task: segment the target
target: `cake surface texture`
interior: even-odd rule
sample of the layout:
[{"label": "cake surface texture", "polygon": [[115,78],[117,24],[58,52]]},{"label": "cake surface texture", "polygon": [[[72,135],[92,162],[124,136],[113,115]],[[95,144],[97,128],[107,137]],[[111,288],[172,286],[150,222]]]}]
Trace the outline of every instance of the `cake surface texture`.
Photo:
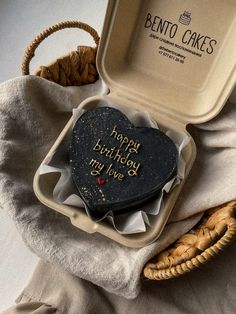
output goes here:
[{"label": "cake surface texture", "polygon": [[85,203],[87,212],[90,217],[95,220],[100,220],[110,212],[115,215],[125,213],[139,208],[152,199],[156,197],[166,183],[176,175],[177,167],[178,151],[173,141],[164,133],[158,129],[147,127],[135,127],[128,119],[125,115],[118,110],[110,107],[98,107],[85,113],[76,121],[72,132],[72,136],[69,150],[69,154],[72,178],[77,188],[79,195]]}]

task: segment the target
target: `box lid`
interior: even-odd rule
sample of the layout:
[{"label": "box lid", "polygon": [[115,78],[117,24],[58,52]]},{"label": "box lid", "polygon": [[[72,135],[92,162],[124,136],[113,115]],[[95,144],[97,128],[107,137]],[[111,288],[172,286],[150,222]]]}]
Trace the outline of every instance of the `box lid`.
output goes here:
[{"label": "box lid", "polygon": [[98,69],[102,77],[112,92],[131,99],[144,105],[155,107],[157,111],[167,114],[185,123],[199,123],[209,120],[220,112],[235,84],[236,74],[236,0],[201,0],[197,1],[191,0],[134,0],[130,1],[122,0],[110,0],[109,2],[97,58]]}]

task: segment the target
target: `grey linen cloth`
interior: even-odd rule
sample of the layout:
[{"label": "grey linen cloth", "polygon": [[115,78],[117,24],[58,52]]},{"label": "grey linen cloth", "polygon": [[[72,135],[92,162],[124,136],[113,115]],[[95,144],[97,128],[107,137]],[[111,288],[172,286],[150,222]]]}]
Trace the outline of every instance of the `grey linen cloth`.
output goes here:
[{"label": "grey linen cloth", "polygon": [[161,314],[235,314],[236,310],[236,269],[235,265],[236,255],[236,241],[232,246],[225,250],[220,256],[208,263],[203,267],[178,278],[161,282],[153,281],[146,281],[142,286],[141,291],[137,297],[131,300],[123,297],[112,294],[97,286],[87,281],[72,275],[68,272],[57,266],[40,260],[28,285],[17,299],[17,304],[1,314],[115,314],[152,314],[156,313]]},{"label": "grey linen cloth", "polygon": [[236,107],[229,102],[221,114],[210,122],[190,128],[198,147],[198,156],[196,162],[170,218],[169,223],[165,228],[161,236],[155,243],[140,249],[131,249],[120,245],[98,234],[88,234],[71,225],[69,219],[41,204],[34,195],[32,187],[32,182],[35,171],[71,115],[72,108],[77,106],[83,98],[100,93],[102,89],[99,82],[91,85],[82,87],[66,88],[34,76],[27,76],[14,79],[1,84],[0,91],[0,206],[8,212],[28,246],[40,257],[60,266],[74,275],[92,282],[110,292],[129,299],[137,297],[140,287],[140,274],[145,263],[152,257],[165,248],[194,226],[201,217],[203,211],[208,208],[236,198]]}]

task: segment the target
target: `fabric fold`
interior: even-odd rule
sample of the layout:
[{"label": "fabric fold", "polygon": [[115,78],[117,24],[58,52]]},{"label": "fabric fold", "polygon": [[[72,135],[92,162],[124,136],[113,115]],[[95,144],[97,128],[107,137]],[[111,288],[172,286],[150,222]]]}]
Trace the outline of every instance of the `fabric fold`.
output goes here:
[{"label": "fabric fold", "polygon": [[[189,129],[198,147],[197,159],[173,210],[169,222],[161,236],[157,241],[141,249],[131,249],[120,245],[98,234],[88,234],[71,225],[69,219],[41,204],[34,195],[32,185],[34,173],[68,120],[73,110],[85,97],[105,93],[100,81],[89,86],[70,88],[65,88],[53,83],[35,76],[28,76],[14,79],[0,84],[0,206],[9,213],[28,246],[39,256],[44,259],[60,266],[76,276],[88,280],[110,292],[129,299],[134,298],[139,294],[141,284],[140,275],[145,263],[152,257],[175,241],[183,234],[191,229],[200,219],[204,210],[230,200],[236,199],[236,150],[232,143],[235,135],[236,129],[236,119],[232,119],[236,114],[236,107],[233,102],[227,104],[218,117],[200,126],[191,126]],[[228,120],[230,128],[225,134],[224,130]],[[228,139],[224,139],[226,133]]]}]

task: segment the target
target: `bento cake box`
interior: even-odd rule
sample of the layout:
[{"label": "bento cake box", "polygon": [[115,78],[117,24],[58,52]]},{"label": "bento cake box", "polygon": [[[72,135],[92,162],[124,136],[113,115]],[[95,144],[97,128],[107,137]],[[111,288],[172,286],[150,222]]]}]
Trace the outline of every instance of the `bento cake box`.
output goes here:
[{"label": "bento cake box", "polygon": [[[109,1],[97,57],[97,66],[101,77],[109,87],[110,93],[106,97],[115,103],[143,111],[148,111],[152,119],[156,120],[161,130],[173,130],[186,133],[190,136],[186,130],[186,125],[190,123],[200,123],[210,120],[220,112],[234,86],[236,77],[235,65],[236,47],[236,31],[235,27],[236,11],[236,1],[230,0],[202,0],[198,1],[190,0],[152,0],[148,1],[136,0],[130,1],[119,0]],[[58,203],[53,198],[53,190],[58,180],[58,174],[52,173],[40,175],[38,170],[35,175],[34,182],[34,190],[39,200],[47,206],[69,217],[73,225],[89,233],[98,232],[126,246],[137,248],[142,247],[154,241],[160,236],[184,183],[185,179],[169,193],[164,202],[164,207],[154,219],[152,226],[146,232],[132,235],[120,235],[107,221],[95,222],[89,218],[83,209]],[[189,143],[182,153],[186,163],[185,180],[190,170],[196,156],[196,149],[192,137]],[[71,118],[44,159],[49,160],[67,134],[71,131],[73,122]],[[80,106],[88,110],[94,108],[98,102],[106,102],[106,98],[99,96],[86,99]]]}]

